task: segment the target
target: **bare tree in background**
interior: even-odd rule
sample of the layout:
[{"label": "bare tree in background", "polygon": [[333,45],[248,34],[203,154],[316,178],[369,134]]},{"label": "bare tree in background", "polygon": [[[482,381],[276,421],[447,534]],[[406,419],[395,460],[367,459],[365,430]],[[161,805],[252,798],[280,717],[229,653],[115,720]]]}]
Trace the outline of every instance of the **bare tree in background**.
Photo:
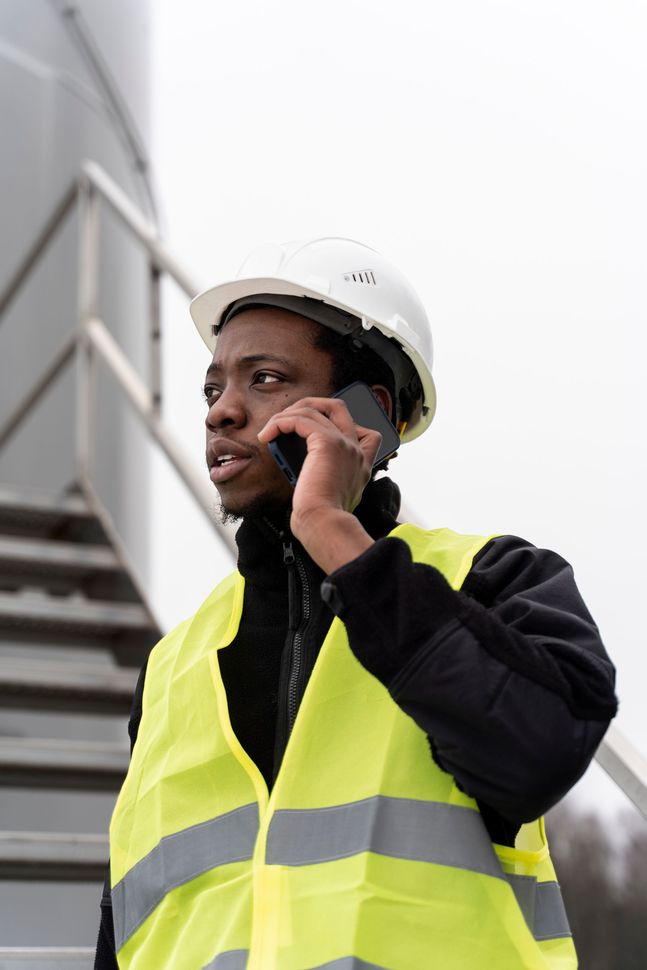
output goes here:
[{"label": "bare tree in background", "polygon": [[647,970],[647,823],[634,813],[618,815],[615,819],[603,819],[592,813],[582,814],[562,805],[549,814],[548,823],[551,847],[578,954],[580,970]]},{"label": "bare tree in background", "polygon": [[619,890],[618,927],[618,941],[622,946],[623,957],[620,966],[625,970],[647,970],[647,825],[633,816],[626,818],[626,835],[622,857],[622,879]]}]

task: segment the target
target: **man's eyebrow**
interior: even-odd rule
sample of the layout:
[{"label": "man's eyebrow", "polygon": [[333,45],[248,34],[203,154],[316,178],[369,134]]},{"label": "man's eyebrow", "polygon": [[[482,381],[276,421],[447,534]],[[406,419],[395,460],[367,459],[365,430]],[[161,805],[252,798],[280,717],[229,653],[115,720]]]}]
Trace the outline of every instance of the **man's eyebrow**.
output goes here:
[{"label": "man's eyebrow", "polygon": [[[236,368],[241,369],[251,364],[264,362],[280,364],[284,366],[289,366],[291,362],[287,359],[278,355],[261,353],[261,354],[246,355],[238,359],[235,364]],[[206,372],[207,377],[222,370],[221,366],[218,362],[212,361]]]}]

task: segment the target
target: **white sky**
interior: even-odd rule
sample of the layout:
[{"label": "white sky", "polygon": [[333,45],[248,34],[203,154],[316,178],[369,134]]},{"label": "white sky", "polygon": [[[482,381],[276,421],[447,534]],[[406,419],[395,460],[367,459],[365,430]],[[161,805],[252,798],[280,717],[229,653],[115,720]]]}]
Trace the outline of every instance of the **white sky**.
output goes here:
[{"label": "white sky", "polygon": [[[383,252],[409,276],[427,306],[434,331],[439,408],[430,432],[404,449],[391,469],[420,524],[469,532],[511,532],[561,552],[574,565],[578,583],[619,668],[620,728],[647,753],[647,720],[643,698],[647,680],[646,639],[642,609],[647,577],[645,402],[647,207],[647,4],[630,0],[430,3],[351,0],[212,3],[202,0],[154,0],[154,156],[166,238],[204,287],[232,276],[248,250],[260,242],[324,235],[356,237]],[[158,551],[174,567],[157,570],[157,602],[164,623],[174,623],[192,610],[228,567],[199,520],[188,512],[159,538]],[[203,462],[201,382],[208,357],[192,328],[184,300],[170,295],[166,305],[166,415],[198,462]],[[159,465],[158,511],[183,500]],[[592,774],[584,795],[615,805],[609,789]]]}]

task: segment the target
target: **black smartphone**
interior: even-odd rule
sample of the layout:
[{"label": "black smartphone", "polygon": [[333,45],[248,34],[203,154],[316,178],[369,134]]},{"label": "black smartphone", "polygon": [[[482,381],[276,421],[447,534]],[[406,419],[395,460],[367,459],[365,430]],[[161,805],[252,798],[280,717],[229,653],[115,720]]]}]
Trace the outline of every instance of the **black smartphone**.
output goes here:
[{"label": "black smartphone", "polygon": [[[365,382],[356,381],[333,395],[344,400],[355,423],[364,427],[379,431],[383,437],[374,462],[374,467],[398,450],[400,443],[400,436],[370,388]],[[290,483],[294,487],[307,453],[306,440],[294,432],[282,434],[267,444],[270,452]]]}]

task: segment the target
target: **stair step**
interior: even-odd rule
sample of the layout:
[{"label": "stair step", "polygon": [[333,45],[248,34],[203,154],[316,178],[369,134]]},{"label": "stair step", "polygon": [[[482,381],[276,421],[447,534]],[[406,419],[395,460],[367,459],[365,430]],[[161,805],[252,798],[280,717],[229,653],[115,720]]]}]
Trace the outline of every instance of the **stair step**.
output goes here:
[{"label": "stair step", "polygon": [[122,744],[54,739],[0,737],[0,784],[7,787],[100,790],[118,790],[127,770],[129,757],[127,748]]},{"label": "stair step", "polygon": [[67,970],[72,967],[76,970],[92,970],[95,952],[91,947],[0,947],[0,970]]},{"label": "stair step", "polygon": [[129,712],[138,676],[138,669],[98,664],[28,660],[12,657],[0,657],[0,707],[46,710],[60,710],[98,714],[125,714]]},{"label": "stair step", "polygon": [[108,835],[0,831],[0,878],[26,880],[97,881],[105,879],[109,854]]},{"label": "stair step", "polygon": [[66,574],[82,575],[94,571],[118,571],[122,568],[114,552],[109,546],[84,543],[67,542],[49,539],[0,535],[0,574],[11,569],[23,572],[28,571],[43,574],[62,571]]},{"label": "stair step", "polygon": [[84,498],[76,492],[63,495],[54,495],[49,492],[30,487],[28,488],[2,484],[0,488],[0,517],[23,513],[35,515],[40,514],[44,515],[76,517],[89,517],[93,514]]},{"label": "stair step", "polygon": [[89,600],[79,596],[61,597],[52,597],[36,591],[24,591],[19,594],[0,592],[0,627],[36,630],[53,630],[60,633],[70,632],[77,633],[84,632],[106,634],[126,629],[152,632],[154,625],[146,609],[141,604]]},{"label": "stair step", "polygon": [[0,488],[0,532],[4,533],[48,536],[67,526],[81,527],[91,524],[94,516],[83,497],[76,493],[60,496],[55,496],[39,490],[3,485]]}]

